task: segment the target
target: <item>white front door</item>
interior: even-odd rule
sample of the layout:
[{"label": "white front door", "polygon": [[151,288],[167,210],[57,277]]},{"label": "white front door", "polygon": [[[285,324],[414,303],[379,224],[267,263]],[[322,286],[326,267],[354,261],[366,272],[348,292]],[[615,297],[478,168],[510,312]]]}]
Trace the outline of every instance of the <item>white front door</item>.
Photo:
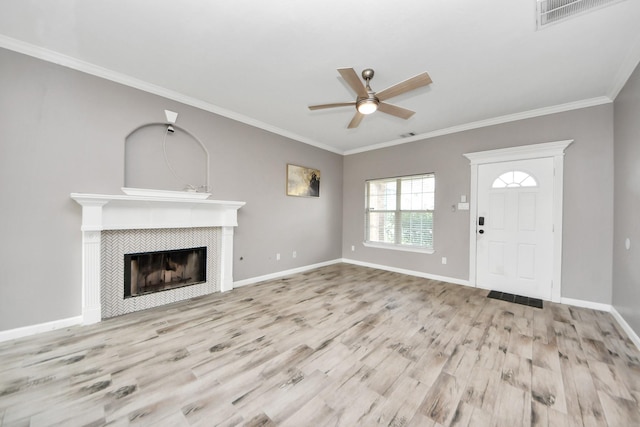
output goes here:
[{"label": "white front door", "polygon": [[476,232],[476,280],[479,287],[520,295],[550,300],[552,296],[553,263],[554,255],[553,216],[554,160],[550,157],[533,159],[483,164],[478,165],[478,174]]}]

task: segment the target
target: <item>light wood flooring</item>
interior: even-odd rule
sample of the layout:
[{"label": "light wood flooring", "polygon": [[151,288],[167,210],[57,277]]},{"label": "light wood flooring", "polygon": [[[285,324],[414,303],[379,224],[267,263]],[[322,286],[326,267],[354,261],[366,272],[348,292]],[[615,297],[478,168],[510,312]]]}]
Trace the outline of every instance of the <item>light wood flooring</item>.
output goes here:
[{"label": "light wood flooring", "polygon": [[486,298],[487,291],[346,264],[336,264],[309,272],[107,320],[95,325],[74,327],[0,344],[0,424],[4,426],[101,425],[206,426],[338,426],[640,426],[640,353],[608,313],[546,302],[543,310]]}]

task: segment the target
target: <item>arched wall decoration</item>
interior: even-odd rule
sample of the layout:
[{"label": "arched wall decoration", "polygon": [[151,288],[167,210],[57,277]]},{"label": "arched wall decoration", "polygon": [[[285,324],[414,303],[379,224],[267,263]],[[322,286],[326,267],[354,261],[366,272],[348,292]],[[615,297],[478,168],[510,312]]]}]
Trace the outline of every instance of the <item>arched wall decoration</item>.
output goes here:
[{"label": "arched wall decoration", "polygon": [[[175,190],[175,188],[158,188],[156,186],[167,187],[171,181],[195,179],[193,174],[200,173],[192,167],[204,162],[201,172],[204,176],[196,182],[181,182],[182,187],[178,190],[187,191],[209,192],[210,188],[210,156],[206,147],[199,138],[186,129],[178,125],[159,122],[154,122],[141,125],[134,129],[125,137],[124,182],[124,187],[152,188],[166,190]],[[185,146],[180,161],[184,164],[189,164],[188,168],[183,167],[181,171],[191,178],[183,178],[175,170],[167,153],[167,129],[169,125],[174,129],[171,138],[179,138],[178,144],[190,141],[194,144],[190,148]],[[159,162],[158,158],[163,159],[164,168],[158,168]],[[137,144],[142,145],[137,151],[131,146]],[[154,131],[155,128],[162,129],[164,134],[158,131]],[[196,154],[200,149],[204,154],[204,160],[202,154]],[[135,181],[145,183],[139,186]],[[175,142],[172,150],[176,151]],[[153,151],[148,149],[154,147]]]}]

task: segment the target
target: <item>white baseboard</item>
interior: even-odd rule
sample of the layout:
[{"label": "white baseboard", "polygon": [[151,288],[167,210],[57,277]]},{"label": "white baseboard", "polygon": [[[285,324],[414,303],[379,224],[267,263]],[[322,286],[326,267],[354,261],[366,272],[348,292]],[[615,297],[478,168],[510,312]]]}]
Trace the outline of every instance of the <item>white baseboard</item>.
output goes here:
[{"label": "white baseboard", "polygon": [[[77,325],[87,324],[82,315],[74,317],[52,321],[44,323],[22,327],[4,331],[0,331],[0,342],[2,342],[25,337],[41,333],[55,330]],[[318,268],[342,262],[341,258],[329,261],[306,266],[243,280],[234,283],[234,288],[244,286],[262,281],[269,280]],[[96,322],[87,322],[91,324]]]},{"label": "white baseboard", "polygon": [[640,337],[636,333],[618,312],[615,307],[612,306],[610,312],[614,318],[622,328],[627,334],[630,339],[640,351]]},{"label": "white baseboard", "polygon": [[[600,303],[575,299],[562,297],[560,303],[579,307],[592,309],[611,313],[614,318],[636,346],[640,351],[640,338],[613,306],[609,304]],[[389,271],[420,277],[468,286],[472,286],[470,282],[466,280],[436,275],[420,272],[387,266],[348,259],[341,259],[342,262]]]},{"label": "white baseboard", "polygon": [[269,280],[277,279],[286,276],[303,272],[317,268],[340,263],[345,263],[367,267],[409,275],[461,285],[470,286],[470,282],[466,280],[442,276],[421,272],[365,262],[343,258],[305,266],[293,269],[287,270],[247,279],[234,282],[233,288],[241,287]]},{"label": "white baseboard", "polygon": [[561,298],[561,303],[574,306],[602,311],[609,312],[614,318],[623,330],[625,331],[629,338],[640,351],[640,338],[637,334],[612,305],[587,301],[568,298]]},{"label": "white baseboard", "polygon": [[343,258],[341,262],[388,271],[434,280],[467,286],[472,286],[468,280],[436,275],[417,271],[393,267],[365,262]]},{"label": "white baseboard", "polygon": [[[404,274],[466,286],[471,286],[470,281],[393,267],[343,258],[282,271],[234,282],[233,288],[245,286],[268,280],[275,279],[338,263],[346,263]],[[0,342],[21,338],[41,333],[83,324],[83,315],[44,323],[17,328],[0,332]],[[636,347],[640,350],[640,338],[612,305],[562,297],[560,303],[574,306],[609,312],[627,334]]]},{"label": "white baseboard", "polygon": [[27,326],[4,331],[0,331],[0,342],[2,342],[25,337],[41,333],[55,330],[77,325],[82,324],[83,320],[83,316],[77,316],[75,317],[67,318],[34,325]]},{"label": "white baseboard", "polygon": [[583,308],[587,308],[596,310],[600,311],[611,312],[612,306],[609,304],[600,303],[588,301],[569,298],[561,297],[560,303],[562,304],[571,305]]},{"label": "white baseboard", "polygon": [[333,260],[319,263],[296,268],[273,273],[265,275],[233,282],[233,288],[241,287],[257,283],[264,281],[276,279],[286,276],[299,273],[318,268],[343,262],[342,258]]}]

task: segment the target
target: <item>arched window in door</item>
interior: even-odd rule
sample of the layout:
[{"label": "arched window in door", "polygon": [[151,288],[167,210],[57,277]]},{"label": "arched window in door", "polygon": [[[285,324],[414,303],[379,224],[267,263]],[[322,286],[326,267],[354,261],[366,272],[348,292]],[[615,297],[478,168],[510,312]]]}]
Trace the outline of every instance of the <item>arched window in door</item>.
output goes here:
[{"label": "arched window in door", "polygon": [[510,171],[504,173],[493,181],[492,188],[537,187],[538,185],[536,180],[532,176],[525,172],[521,171]]}]

